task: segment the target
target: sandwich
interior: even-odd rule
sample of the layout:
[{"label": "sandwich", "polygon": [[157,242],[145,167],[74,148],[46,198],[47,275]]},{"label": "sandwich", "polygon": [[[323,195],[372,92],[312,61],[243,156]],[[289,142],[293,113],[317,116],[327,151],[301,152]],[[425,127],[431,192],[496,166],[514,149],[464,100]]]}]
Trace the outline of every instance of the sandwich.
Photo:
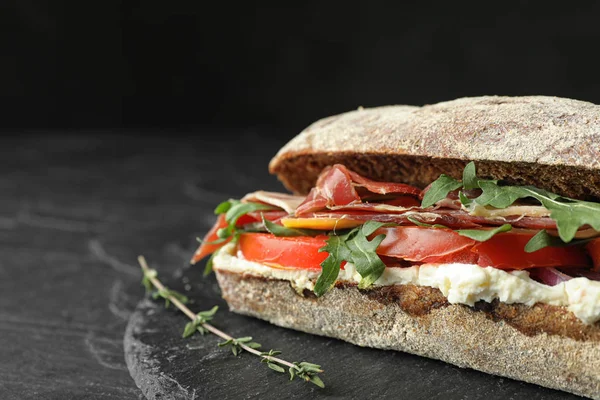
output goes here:
[{"label": "sandwich", "polygon": [[207,259],[205,272],[214,271],[223,296],[232,311],[260,318],[282,327],[335,338],[361,346],[402,351],[436,359],[456,365],[593,398],[600,399],[600,106],[578,100],[541,96],[515,97],[488,96],[459,99],[420,107],[400,105],[359,109],[316,121],[282,147],[269,163],[269,171],[278,178],[290,193],[258,191],[218,204],[216,223],[204,237],[191,262]]}]

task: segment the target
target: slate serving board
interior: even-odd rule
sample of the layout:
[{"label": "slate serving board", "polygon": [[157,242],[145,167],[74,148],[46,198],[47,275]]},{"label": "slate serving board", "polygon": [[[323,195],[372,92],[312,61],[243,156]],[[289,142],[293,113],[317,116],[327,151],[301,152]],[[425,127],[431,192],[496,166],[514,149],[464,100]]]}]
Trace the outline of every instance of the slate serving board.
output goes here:
[{"label": "slate serving board", "polygon": [[580,397],[534,385],[456,367],[445,363],[400,352],[363,348],[338,340],[281,328],[263,321],[229,312],[213,275],[206,278],[202,277],[202,266],[180,269],[173,278],[165,280],[168,286],[186,293],[194,302],[189,307],[194,311],[206,310],[217,304],[220,308],[214,320],[214,325],[236,337],[252,335],[267,350],[272,348],[283,351],[282,358],[291,361],[308,361],[322,365],[325,390],[298,380],[290,382],[288,376],[269,369],[254,356],[246,353],[236,357],[227,349],[216,347],[220,339],[212,335],[197,335],[187,339],[180,338],[187,318],[175,309],[165,309],[163,303],[146,298],[141,301],[130,318],[124,337],[125,358],[132,377],[148,399],[192,399],[301,398],[396,399],[400,398],[421,399],[575,399]]}]

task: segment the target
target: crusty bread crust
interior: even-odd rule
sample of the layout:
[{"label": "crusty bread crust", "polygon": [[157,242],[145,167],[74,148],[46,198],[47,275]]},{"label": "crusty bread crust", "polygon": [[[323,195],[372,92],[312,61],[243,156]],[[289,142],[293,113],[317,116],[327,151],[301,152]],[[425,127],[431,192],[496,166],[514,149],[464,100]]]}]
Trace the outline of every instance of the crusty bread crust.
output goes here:
[{"label": "crusty bread crust", "polygon": [[[486,309],[452,304],[436,300],[436,289],[429,288],[429,294],[419,296],[428,306],[415,308],[415,299],[408,298],[410,290],[405,294],[399,292],[390,297],[385,288],[360,291],[354,286],[336,286],[321,299],[309,294],[301,296],[286,281],[272,280],[216,269],[216,275],[224,297],[232,311],[260,318],[277,325],[314,334],[338,338],[360,346],[398,350],[444,361],[459,366],[528,382],[593,398],[600,399],[600,342],[598,338],[599,324],[593,325],[590,337],[574,339],[561,334],[536,331],[525,332]],[[560,307],[555,307],[560,314]]]},{"label": "crusty bread crust", "polygon": [[296,193],[307,193],[314,184],[319,173],[326,165],[341,163],[361,174],[376,180],[403,182],[423,187],[444,173],[460,179],[465,163],[475,160],[481,176],[505,180],[517,184],[530,184],[574,198],[600,199],[600,106],[586,102],[564,98],[541,96],[511,97],[486,96],[460,99],[421,107],[399,105],[357,110],[319,120],[308,127],[284,146],[270,162],[270,172],[276,174],[286,187]]}]

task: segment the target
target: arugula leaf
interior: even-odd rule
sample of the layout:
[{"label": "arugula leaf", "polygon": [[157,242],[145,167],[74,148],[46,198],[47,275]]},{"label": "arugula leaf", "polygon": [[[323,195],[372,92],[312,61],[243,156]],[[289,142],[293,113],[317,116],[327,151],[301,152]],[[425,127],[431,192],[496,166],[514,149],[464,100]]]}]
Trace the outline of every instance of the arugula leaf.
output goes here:
[{"label": "arugula leaf", "polygon": [[552,235],[548,234],[546,230],[541,230],[529,240],[525,247],[525,251],[529,253],[534,252],[543,248],[548,247],[565,247],[584,244],[599,238],[597,236],[589,238],[583,239],[575,239],[568,243],[563,242],[560,238]]},{"label": "arugula leaf", "polygon": [[493,229],[478,230],[476,229],[464,229],[455,231],[460,235],[482,242],[486,241],[490,239],[497,234],[503,232],[509,232],[513,227],[509,224],[505,224],[500,226]]},{"label": "arugula leaf", "polygon": [[473,201],[474,200],[469,199],[461,190],[459,193],[459,197],[461,204],[465,206],[469,206]]},{"label": "arugula leaf", "polygon": [[240,202],[237,200],[228,200],[223,202],[222,202],[215,208],[214,213],[216,215],[223,214],[225,213],[230,209],[232,205]]},{"label": "arugula leaf", "polygon": [[529,240],[524,249],[526,253],[531,253],[546,247],[559,247],[564,244],[560,238],[549,235],[546,230],[541,230]]},{"label": "arugula leaf", "polygon": [[328,257],[321,263],[322,271],[315,285],[314,292],[317,296],[321,296],[329,290],[334,284],[339,274],[341,263],[345,261],[353,263],[362,278],[359,284],[359,288],[363,289],[369,286],[380,277],[385,268],[385,264],[381,260],[375,251],[386,235],[382,234],[378,235],[370,241],[366,238],[382,226],[387,224],[374,221],[368,221],[363,225],[355,228],[345,235],[333,235],[327,240],[326,245],[319,250],[320,252],[325,251],[329,253]]},{"label": "arugula leaf", "polygon": [[396,224],[390,223],[386,223],[374,221],[370,220],[371,221],[368,221],[360,227],[361,232],[366,236],[368,236],[372,234],[378,229],[383,226],[392,226]]},{"label": "arugula leaf", "polygon": [[216,256],[216,251],[214,252],[213,252],[207,261],[204,268],[203,275],[204,277],[209,276],[213,269],[213,265],[215,254]]},{"label": "arugula leaf", "polygon": [[278,237],[284,237],[307,236],[315,236],[323,233],[322,231],[307,229],[300,229],[288,228],[278,224],[272,222],[264,218],[264,215],[261,214],[262,221],[267,231],[272,234]]},{"label": "arugula leaf", "polygon": [[275,207],[260,203],[255,203],[251,202],[247,203],[239,203],[234,204],[229,208],[225,214],[225,220],[230,224],[236,225],[235,224],[240,217],[250,212],[262,210],[273,210],[277,208]]},{"label": "arugula leaf", "polygon": [[442,174],[437,180],[433,182],[423,197],[421,207],[426,208],[447,197],[448,193],[454,190],[458,189],[462,187],[462,182],[455,179],[444,174]]},{"label": "arugula leaf", "polygon": [[475,165],[473,161],[470,161],[465,167],[463,171],[462,183],[464,189],[472,189],[479,188],[478,182],[478,178],[476,174],[476,170]]},{"label": "arugula leaf", "polygon": [[[450,191],[460,188],[468,189],[481,188],[483,193],[475,199],[468,199],[463,193],[459,193],[461,204],[468,205],[474,201],[478,204],[484,206],[490,206],[501,209],[509,207],[518,199],[530,197],[536,199],[546,208],[550,211],[550,216],[556,223],[560,239],[566,243],[571,242],[580,227],[587,225],[591,226],[595,231],[600,231],[600,204],[567,198],[532,186],[500,186],[496,180],[482,180],[477,177],[475,163],[469,162],[463,170],[463,181],[461,182],[442,174],[437,180],[433,182],[423,198],[421,206],[428,207],[445,198]],[[532,244],[530,248],[535,248]]]},{"label": "arugula leaf", "polygon": [[243,203],[238,200],[233,199],[220,203],[215,210],[215,214],[225,214],[225,220],[228,224],[227,228],[222,228],[217,231],[218,239],[208,244],[217,244],[225,241],[235,234],[237,230],[236,224],[239,218],[244,215],[251,212],[265,210],[274,210],[278,208],[266,204],[250,202],[246,203]]},{"label": "arugula leaf", "polygon": [[531,197],[536,199],[551,212],[550,217],[556,221],[559,236],[563,242],[568,243],[572,240],[580,227],[584,225],[589,225],[595,230],[600,231],[600,204],[591,202],[577,200],[566,198],[544,190],[529,186],[499,186],[490,182],[479,181],[483,191],[482,195],[476,199],[477,203],[483,205],[490,205],[497,208],[505,208],[513,204],[515,200],[522,198]]},{"label": "arugula leaf", "polygon": [[326,293],[334,284],[339,274],[340,268],[342,261],[347,260],[350,256],[350,251],[345,244],[345,242],[350,234],[338,236],[333,235],[326,241],[326,245],[318,250],[320,252],[325,251],[329,253],[328,257],[321,263],[322,271],[316,282],[314,289],[315,295],[319,297]]},{"label": "arugula leaf", "polygon": [[[351,261],[355,266],[362,278],[358,286],[361,289],[367,288],[380,277],[385,269],[385,265],[376,253],[376,249],[385,238],[385,234],[379,234],[370,241],[366,237],[370,235],[379,227],[384,224],[373,222],[373,226],[367,228],[367,224],[363,225],[359,234],[354,235],[354,237],[346,242],[346,244],[350,250],[351,254]],[[376,224],[380,226],[372,228]]]},{"label": "arugula leaf", "polygon": [[517,199],[530,196],[529,194],[523,191],[524,187],[510,186],[500,186],[493,182],[487,181],[479,181],[480,187],[483,191],[481,195],[474,200],[482,206],[490,205],[496,208],[506,208],[513,204]]}]

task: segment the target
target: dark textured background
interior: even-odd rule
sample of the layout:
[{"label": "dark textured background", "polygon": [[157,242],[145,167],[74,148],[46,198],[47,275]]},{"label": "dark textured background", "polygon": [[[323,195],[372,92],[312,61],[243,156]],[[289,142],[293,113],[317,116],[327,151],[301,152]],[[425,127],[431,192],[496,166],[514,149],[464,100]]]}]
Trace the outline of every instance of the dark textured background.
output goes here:
[{"label": "dark textured background", "polygon": [[34,0],[4,0],[0,14],[2,61],[0,65],[0,127],[71,128],[163,127],[168,128],[214,125],[272,127],[277,134],[288,137],[317,118],[355,108],[395,103],[424,104],[470,95],[495,94],[519,95],[542,94],[569,97],[600,103],[600,90],[597,84],[597,49],[600,42],[600,2],[581,2],[571,6],[549,2],[520,1],[518,8],[501,2],[487,7],[483,3],[431,2],[342,2],[303,1],[300,6],[258,6],[253,3],[183,1],[49,2]]},{"label": "dark textured background", "polygon": [[431,2],[342,3],[306,1],[295,7],[191,1],[51,2],[36,0],[7,0],[0,4],[0,239],[0,397],[4,399],[136,398],[140,396],[123,360],[122,337],[128,317],[142,294],[134,258],[141,252],[166,275],[185,265],[199,236],[212,224],[212,208],[222,199],[256,189],[281,187],[266,171],[268,160],[283,143],[317,118],[363,106],[397,103],[424,104],[467,95],[496,94],[542,94],[564,96],[600,103],[596,56],[600,38],[600,5],[589,2],[557,7],[545,3],[521,1],[519,9],[495,2],[492,8],[452,3],[439,7]]}]

